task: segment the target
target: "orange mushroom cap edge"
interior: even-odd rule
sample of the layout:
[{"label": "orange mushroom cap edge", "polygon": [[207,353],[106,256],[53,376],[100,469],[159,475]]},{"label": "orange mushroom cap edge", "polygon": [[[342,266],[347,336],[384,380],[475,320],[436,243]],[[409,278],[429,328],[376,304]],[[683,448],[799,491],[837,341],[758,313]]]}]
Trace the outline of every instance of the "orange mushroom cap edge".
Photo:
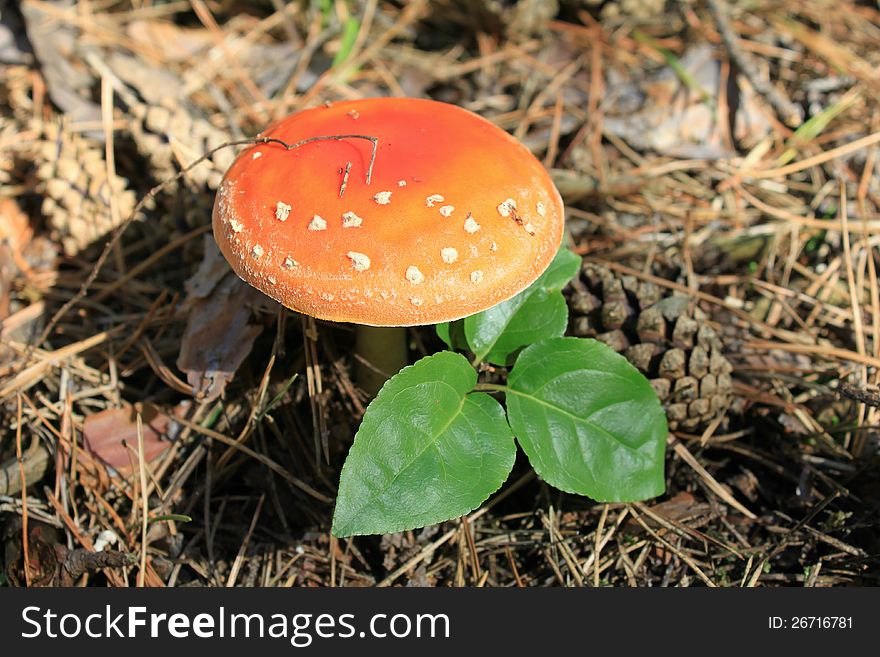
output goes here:
[{"label": "orange mushroom cap edge", "polygon": [[[257,143],[239,154],[220,183],[213,211],[213,229],[216,242],[235,272],[245,281],[288,308],[320,319],[376,326],[412,326],[451,321],[485,310],[519,293],[543,273],[561,244],[564,221],[562,200],[544,167],[520,142],[484,118],[456,106],[426,99],[375,98],[334,104],[298,112],[273,124],[258,137],[276,141]],[[290,149],[284,147],[318,136],[355,135],[374,137],[376,152],[368,139],[318,139]]]}]

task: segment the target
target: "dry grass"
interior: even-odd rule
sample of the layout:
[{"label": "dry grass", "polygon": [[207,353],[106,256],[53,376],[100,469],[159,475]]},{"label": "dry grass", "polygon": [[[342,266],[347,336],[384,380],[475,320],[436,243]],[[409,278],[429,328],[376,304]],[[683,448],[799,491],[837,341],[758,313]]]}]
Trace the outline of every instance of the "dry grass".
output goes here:
[{"label": "dry grass", "polygon": [[[535,1],[501,12],[498,2],[410,2],[219,3],[84,2],[68,10],[37,2],[23,2],[36,52],[4,66],[0,139],[0,385],[0,518],[5,524],[6,564],[24,585],[54,580],[44,545],[85,549],[115,536],[115,549],[137,557],[122,567],[77,571],[76,583],[84,585],[209,586],[748,586],[878,585],[880,294],[878,283],[880,95],[880,11],[855,1],[759,2],[746,14],[721,3],[725,30],[700,2],[669,2],[663,16],[628,14],[569,0],[547,15]],[[182,285],[199,267],[217,178],[225,165],[219,154],[149,200],[95,269],[109,226],[116,226],[151,188],[219,143],[248,137],[272,119],[321,103],[379,95],[428,96],[473,109],[518,136],[552,170],[567,202],[572,246],[587,258],[689,295],[719,331],[734,369],[736,400],[700,434],[674,433],[669,441],[666,496],[640,504],[607,505],[557,492],[537,480],[523,461],[499,494],[465,519],[403,534],[338,541],[328,532],[338,472],[367,401],[351,382],[351,331],[256,303],[253,322],[263,329],[221,399],[206,400],[174,365],[192,312]],[[145,432],[139,424],[128,470],[110,471],[83,446],[84,418],[106,409],[148,402],[170,413],[187,400],[173,441],[160,458],[145,464]],[[731,60],[739,58],[775,91],[773,105],[752,97],[766,127],[738,127]],[[716,56],[717,87],[706,89],[688,67],[687,52],[700,45]],[[698,130],[682,112],[694,105],[713,119],[699,150],[674,151]],[[641,137],[667,136],[666,146],[631,135],[634,113],[665,112]],[[64,182],[64,162],[88,162],[97,157],[89,179]],[[417,355],[440,346],[430,328],[409,332]],[[188,127],[168,141],[156,122],[159,114]],[[778,108],[800,108],[808,120],[795,130]],[[344,24],[358,26],[353,41],[343,39]],[[38,36],[36,23],[56,30],[54,37]],[[654,77],[663,69],[674,72],[664,84]]]}]

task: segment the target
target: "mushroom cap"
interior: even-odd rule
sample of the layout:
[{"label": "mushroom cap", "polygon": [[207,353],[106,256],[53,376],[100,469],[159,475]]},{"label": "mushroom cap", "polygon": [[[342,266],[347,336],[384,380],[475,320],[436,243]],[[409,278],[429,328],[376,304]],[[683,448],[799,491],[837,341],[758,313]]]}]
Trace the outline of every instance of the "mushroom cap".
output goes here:
[{"label": "mushroom cap", "polygon": [[[279,143],[258,143],[240,153],[224,177],[217,194],[213,214],[213,234],[224,255],[239,277],[286,307],[321,319],[377,326],[422,325],[454,320],[482,311],[512,297],[532,283],[548,266],[561,243],[564,221],[562,200],[544,167],[522,144],[487,120],[454,105],[421,99],[380,98],[338,103],[295,113],[272,125],[258,137],[278,139],[288,144],[319,136],[359,134],[379,138],[370,184],[365,183],[373,144],[367,139],[317,140],[289,150]],[[347,166],[351,166],[342,198],[340,190]]]}]

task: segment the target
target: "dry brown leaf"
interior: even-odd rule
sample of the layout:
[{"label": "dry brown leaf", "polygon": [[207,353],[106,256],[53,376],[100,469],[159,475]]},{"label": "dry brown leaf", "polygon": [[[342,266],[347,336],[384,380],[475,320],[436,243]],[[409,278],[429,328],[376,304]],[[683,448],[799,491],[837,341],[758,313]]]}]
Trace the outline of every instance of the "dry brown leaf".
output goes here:
[{"label": "dry brown leaf", "polygon": [[[680,64],[692,81],[692,86],[688,86],[672,68],[668,67],[642,84],[608,82],[610,93],[606,103],[608,110],[603,126],[606,131],[625,140],[633,147],[654,150],[661,154],[685,158],[717,159],[736,155],[725,142],[726,129],[722,124],[723,118],[716,109],[721,88],[721,64],[707,44],[690,48],[680,59]],[[757,103],[755,95],[747,81],[738,75],[736,81],[739,87],[740,101],[735,113],[734,136],[744,146],[752,145],[769,132],[770,124],[765,112]]]},{"label": "dry brown leaf", "polygon": [[[6,243],[0,240],[0,322],[10,315],[10,300],[11,284],[17,270],[14,260],[12,247]],[[2,360],[2,352],[5,350],[0,346],[0,360]]]},{"label": "dry brown leaf", "polygon": [[0,16],[0,59],[5,65],[20,64],[31,65],[33,61],[33,51],[25,36],[25,27],[20,16],[15,11],[1,11]]},{"label": "dry brown leaf", "polygon": [[8,246],[18,268],[26,271],[27,266],[24,259],[24,253],[33,238],[33,233],[29,219],[12,198],[0,198],[0,243]]},{"label": "dry brown leaf", "polygon": [[197,270],[184,284],[187,294],[185,305],[192,303],[197,299],[204,299],[209,296],[223,278],[229,275],[232,271],[227,261],[210,235],[204,235],[203,240],[204,254]]},{"label": "dry brown leaf", "polygon": [[[710,505],[697,502],[693,495],[687,492],[683,491],[669,499],[649,506],[650,510],[656,515],[671,522],[684,522],[688,519],[707,514],[711,509]],[[637,521],[630,519],[624,525],[625,531],[629,534],[636,536],[644,532],[644,528]],[[649,516],[643,515],[642,520],[650,527],[655,530],[660,528],[660,524]]]},{"label": "dry brown leaf", "polygon": [[218,398],[250,351],[256,338],[262,332],[262,326],[249,323],[252,306],[264,297],[232,273],[212,239],[208,237],[205,241],[205,256],[196,274],[185,283],[189,294],[183,306],[189,309],[188,322],[183,336],[177,366],[185,374],[198,400],[209,401]]},{"label": "dry brown leaf", "polygon": [[[63,110],[68,120],[74,123],[101,125],[101,107],[92,100],[91,94],[95,83],[93,75],[82,63],[79,56],[81,47],[78,31],[72,22],[59,20],[39,2],[22,2],[20,9],[26,24],[28,38],[33,47],[49,95],[55,105]],[[88,136],[103,142],[103,131],[99,129],[87,131]]]},{"label": "dry brown leaf", "polygon": [[[33,337],[37,324],[42,320],[42,309],[34,304],[27,306],[12,298],[12,289],[15,281],[24,278],[31,279],[35,272],[51,270],[56,252],[50,241],[41,236],[35,237],[29,218],[20,208],[14,199],[3,197],[0,201],[0,364],[12,357],[13,352],[2,345],[7,339],[24,343]],[[14,313],[16,318],[7,320]]]},{"label": "dry brown leaf", "polygon": [[[170,440],[176,432],[177,426],[169,416],[152,404],[136,404],[106,410],[86,416],[83,423],[83,438],[86,449],[101,461],[124,476],[131,473],[138,465],[138,449],[137,414],[140,413],[142,421],[143,444],[145,461],[149,463],[159,457],[171,444]],[[186,412],[189,402],[178,404],[174,411],[175,415],[182,415]]]},{"label": "dry brown leaf", "polygon": [[10,295],[13,279],[17,276],[24,265],[23,251],[32,238],[32,232],[28,218],[20,209],[13,199],[0,199],[0,322],[10,314]]},{"label": "dry brown leaf", "polygon": [[203,28],[187,28],[178,26],[168,21],[155,20],[134,20],[127,25],[126,31],[133,43],[143,46],[155,48],[166,62],[191,62],[193,58],[214,46],[214,40],[208,31]]}]

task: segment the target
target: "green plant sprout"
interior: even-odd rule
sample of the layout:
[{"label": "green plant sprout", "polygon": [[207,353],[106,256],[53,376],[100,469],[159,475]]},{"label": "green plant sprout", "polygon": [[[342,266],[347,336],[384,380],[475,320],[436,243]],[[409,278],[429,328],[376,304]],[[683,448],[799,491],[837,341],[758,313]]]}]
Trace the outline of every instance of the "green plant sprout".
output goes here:
[{"label": "green plant sprout", "polygon": [[[450,348],[424,358],[390,378],[367,409],[341,473],[332,532],[337,537],[402,531],[454,519],[475,509],[503,485],[513,468],[518,442],[538,475],[552,487],[603,502],[641,501],[664,492],[664,456],[667,433],[666,416],[650,383],[625,358],[594,339],[564,337],[569,312],[561,290],[578,271],[580,258],[563,247],[544,274],[522,293],[490,309],[455,322],[437,325],[437,333]],[[510,368],[506,385],[479,383],[478,366],[485,362]],[[492,395],[504,395],[506,408]],[[470,362],[459,351],[474,354]]]}]

